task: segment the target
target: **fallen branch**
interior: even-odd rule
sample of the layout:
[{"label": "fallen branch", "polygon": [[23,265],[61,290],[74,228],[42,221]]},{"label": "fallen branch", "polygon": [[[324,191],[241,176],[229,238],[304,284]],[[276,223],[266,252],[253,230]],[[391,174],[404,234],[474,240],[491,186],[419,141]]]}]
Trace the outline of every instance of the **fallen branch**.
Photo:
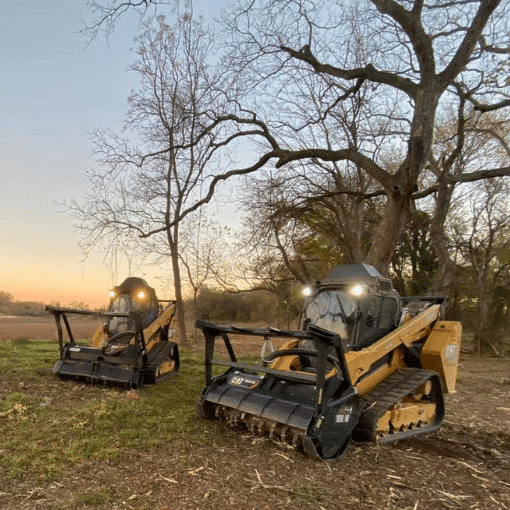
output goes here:
[{"label": "fallen branch", "polygon": [[445,495],[446,496],[457,503],[458,503],[462,500],[472,498],[474,497],[470,495],[465,496],[463,495],[456,495],[448,493],[444,491],[439,490],[436,492],[438,492]]},{"label": "fallen branch", "polygon": [[159,477],[165,481],[172,483],[179,484],[177,483],[180,483],[175,480],[167,478],[160,474],[159,473]]},{"label": "fallen branch", "polygon": [[480,474],[484,474],[483,472],[474,467],[463,461],[457,461],[458,463],[463,465],[471,469],[477,473]]}]

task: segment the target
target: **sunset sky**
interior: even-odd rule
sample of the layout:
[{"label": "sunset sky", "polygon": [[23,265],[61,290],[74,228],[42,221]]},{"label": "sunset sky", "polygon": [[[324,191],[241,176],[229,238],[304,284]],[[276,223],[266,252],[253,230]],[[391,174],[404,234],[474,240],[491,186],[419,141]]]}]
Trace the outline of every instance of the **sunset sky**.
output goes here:
[{"label": "sunset sky", "polygon": [[[87,47],[78,32],[82,27],[79,15],[87,13],[86,0],[0,0],[0,291],[12,293],[16,301],[31,300],[45,302],[56,301],[67,304],[73,301],[82,301],[92,305],[107,304],[109,290],[114,283],[112,269],[104,263],[104,254],[96,250],[86,261],[78,246],[79,236],[73,225],[74,219],[59,210],[58,203],[73,198],[80,199],[88,191],[84,173],[95,164],[90,158],[90,133],[97,128],[109,127],[118,131],[122,125],[130,90],[137,85],[135,76],[126,70],[134,59],[132,38],[136,35],[137,21],[133,16],[125,16],[108,43],[101,35]],[[218,2],[195,0],[195,11],[206,16],[216,16],[219,12]],[[167,297],[167,291],[158,288],[157,271],[153,268],[144,274],[137,272],[159,290],[160,297]],[[129,275],[122,265],[117,273],[120,280]]]}]

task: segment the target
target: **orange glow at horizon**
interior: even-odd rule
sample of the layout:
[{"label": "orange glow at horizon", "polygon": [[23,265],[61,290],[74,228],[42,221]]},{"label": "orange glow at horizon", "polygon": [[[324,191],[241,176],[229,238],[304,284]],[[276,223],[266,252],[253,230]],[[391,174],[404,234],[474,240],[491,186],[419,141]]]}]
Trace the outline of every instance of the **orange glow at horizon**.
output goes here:
[{"label": "orange glow at horizon", "polygon": [[83,281],[79,282],[81,285],[71,288],[67,285],[57,288],[57,282],[51,287],[44,285],[36,285],[27,288],[26,284],[5,285],[5,280],[0,283],[0,291],[8,292],[13,295],[13,300],[19,302],[35,302],[42,303],[47,305],[53,302],[65,306],[74,303],[83,303],[92,308],[100,307],[108,304],[109,300],[109,289],[108,282],[91,282],[87,283]]},{"label": "orange glow at horizon", "polygon": [[[146,274],[142,272],[130,275],[126,268],[120,269],[118,277],[114,283],[108,270],[100,263],[83,264],[62,259],[55,263],[47,264],[32,264],[27,268],[20,264],[11,263],[3,266],[12,268],[10,272],[0,270],[0,291],[9,293],[13,296],[13,300],[19,302],[36,302],[45,304],[58,303],[63,307],[83,303],[91,308],[98,308],[109,304],[110,298],[110,291],[114,286],[120,284],[127,276],[140,276],[146,279],[150,286],[155,288],[158,296],[162,299],[173,299],[168,289],[159,289],[159,283],[158,274]],[[17,274],[13,271],[17,269]]]},{"label": "orange glow at horizon", "polygon": [[55,255],[53,260],[39,258],[31,259],[26,259],[3,257],[5,264],[4,269],[0,269],[0,291],[6,292],[12,295],[14,301],[22,302],[29,301],[47,304],[54,302],[64,306],[74,303],[83,303],[92,308],[104,306],[109,302],[109,291],[111,287],[107,270],[99,264],[95,260],[85,264],[76,261],[77,257],[68,256],[66,252]]},{"label": "orange glow at horizon", "polygon": [[79,295],[75,293],[65,292],[61,292],[56,294],[32,292],[25,292],[21,291],[16,293],[5,291],[13,294],[14,301],[21,302],[33,302],[42,303],[46,305],[53,303],[58,303],[64,307],[74,303],[83,303],[91,308],[97,308],[108,305],[109,299],[108,293],[102,293],[102,295],[94,295],[90,294],[86,295]]}]

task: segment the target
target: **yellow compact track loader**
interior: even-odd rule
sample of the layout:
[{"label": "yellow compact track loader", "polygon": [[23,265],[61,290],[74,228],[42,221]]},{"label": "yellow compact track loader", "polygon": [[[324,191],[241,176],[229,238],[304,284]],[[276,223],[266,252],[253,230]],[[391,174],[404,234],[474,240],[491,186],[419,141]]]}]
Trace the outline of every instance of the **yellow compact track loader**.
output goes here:
[{"label": "yellow compact track loader", "polygon": [[[292,331],[239,328],[197,321],[196,326],[202,329],[205,337],[205,362],[206,384],[196,405],[199,415],[208,419],[222,419],[233,425],[245,426],[253,433],[264,435],[300,448],[306,453],[324,460],[335,460],[345,452],[351,440],[386,443],[429,433],[439,428],[445,415],[444,393],[454,393],[462,330],[461,323],[441,320],[446,302],[444,297],[400,298],[389,279],[383,278],[373,267],[363,264],[348,264],[336,267],[325,279],[316,283],[305,303],[302,330]],[[260,364],[239,363],[229,338],[233,335],[246,335],[264,338]],[[222,339],[228,354],[226,358],[214,358],[216,338]],[[228,367],[222,375],[212,376],[213,364]]]},{"label": "yellow compact track loader", "polygon": [[[175,303],[171,301],[159,301],[154,290],[143,278],[129,277],[123,283],[112,290],[108,312],[96,312],[85,310],[78,310],[48,306],[46,310],[54,315],[57,327],[60,352],[60,357],[53,370],[59,377],[82,379],[92,383],[111,383],[133,388],[140,387],[144,384],[154,384],[166,379],[178,370],[180,366],[178,346],[173,340],[175,335]],[[74,339],[68,318],[72,314],[97,316],[105,319],[105,323],[96,330],[88,346],[78,344]],[[61,320],[63,320],[69,341],[65,342]]]}]

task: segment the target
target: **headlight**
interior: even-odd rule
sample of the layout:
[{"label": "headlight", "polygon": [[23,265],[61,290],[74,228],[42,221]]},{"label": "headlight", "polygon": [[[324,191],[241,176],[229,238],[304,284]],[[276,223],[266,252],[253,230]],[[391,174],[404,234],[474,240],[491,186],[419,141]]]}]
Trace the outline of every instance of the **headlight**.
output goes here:
[{"label": "headlight", "polygon": [[313,288],[309,286],[302,288],[302,294],[307,297],[312,295],[313,293]]},{"label": "headlight", "polygon": [[366,294],[367,290],[367,286],[362,284],[357,284],[350,289],[350,293],[356,297],[360,297]]},{"label": "headlight", "polygon": [[145,292],[143,291],[139,291],[137,294],[137,298],[140,300],[144,300],[146,296]]},{"label": "headlight", "polygon": [[114,298],[116,294],[114,290],[110,290],[109,294],[110,298]]}]

